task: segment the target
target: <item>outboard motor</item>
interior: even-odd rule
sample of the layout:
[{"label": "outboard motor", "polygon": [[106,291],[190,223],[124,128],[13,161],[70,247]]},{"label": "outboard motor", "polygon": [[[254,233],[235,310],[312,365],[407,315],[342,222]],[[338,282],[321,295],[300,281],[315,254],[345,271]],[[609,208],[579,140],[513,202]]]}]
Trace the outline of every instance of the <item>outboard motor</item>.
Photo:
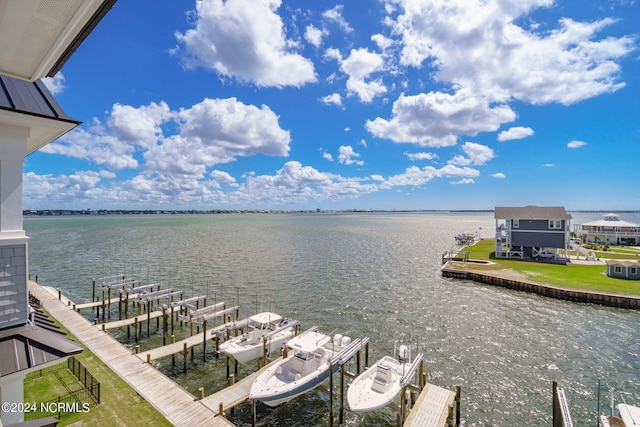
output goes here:
[{"label": "outboard motor", "polygon": [[405,363],[409,361],[410,361],[410,352],[409,348],[405,345],[401,345],[399,348],[398,357],[399,362],[401,363]]},{"label": "outboard motor", "polygon": [[338,347],[341,346],[341,342],[342,342],[343,335],[339,334],[335,334],[333,341],[334,346]]}]

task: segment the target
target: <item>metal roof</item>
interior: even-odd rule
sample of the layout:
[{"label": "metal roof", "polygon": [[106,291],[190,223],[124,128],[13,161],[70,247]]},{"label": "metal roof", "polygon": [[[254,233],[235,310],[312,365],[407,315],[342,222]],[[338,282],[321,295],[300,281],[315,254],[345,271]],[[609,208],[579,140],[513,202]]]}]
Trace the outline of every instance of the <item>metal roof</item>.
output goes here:
[{"label": "metal roof", "polygon": [[531,219],[529,220],[540,219],[568,220],[572,218],[572,216],[566,212],[565,208],[557,206],[545,207],[530,205],[523,207],[495,207],[494,216],[495,219]]},{"label": "metal roof", "polygon": [[68,117],[43,83],[39,80],[30,82],[0,74],[0,124],[6,124],[29,128],[30,132],[27,144],[27,154],[32,153],[77,126],[82,122]]},{"label": "metal roof", "polygon": [[17,372],[37,367],[81,352],[83,348],[71,340],[58,334],[52,333],[34,325],[24,325],[0,330],[0,377],[4,377]]}]

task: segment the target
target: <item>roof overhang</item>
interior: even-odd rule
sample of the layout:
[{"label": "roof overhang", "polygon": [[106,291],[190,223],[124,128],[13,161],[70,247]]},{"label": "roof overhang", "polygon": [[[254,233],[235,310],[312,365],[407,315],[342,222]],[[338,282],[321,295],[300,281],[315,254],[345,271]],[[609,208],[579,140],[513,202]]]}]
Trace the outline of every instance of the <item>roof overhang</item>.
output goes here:
[{"label": "roof overhang", "polygon": [[7,0],[0,2],[0,73],[30,81],[34,81],[40,78],[54,76],[103,17],[115,4],[116,0]]},{"label": "roof overhang", "polygon": [[29,128],[30,132],[27,142],[27,150],[26,154],[28,155],[34,152],[68,132],[77,126],[81,122],[75,121],[66,121],[30,115],[14,111],[0,109],[0,125],[5,124]]}]

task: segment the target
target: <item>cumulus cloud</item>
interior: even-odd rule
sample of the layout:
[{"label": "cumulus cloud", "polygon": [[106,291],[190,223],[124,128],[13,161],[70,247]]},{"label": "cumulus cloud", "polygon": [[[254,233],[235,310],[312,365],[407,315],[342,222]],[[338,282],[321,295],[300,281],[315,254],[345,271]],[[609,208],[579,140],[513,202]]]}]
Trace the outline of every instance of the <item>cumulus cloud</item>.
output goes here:
[{"label": "cumulus cloud", "polygon": [[341,95],[337,93],[333,93],[333,94],[328,95],[321,98],[321,102],[328,105],[335,105],[341,107],[343,106],[342,99]]},{"label": "cumulus cloud", "polygon": [[450,164],[467,165],[483,165],[494,157],[494,152],[490,147],[472,142],[467,142],[461,147],[467,156],[460,155],[456,155],[453,159],[449,161]]},{"label": "cumulus cloud", "polygon": [[408,157],[409,159],[413,161],[428,160],[433,160],[437,158],[437,154],[430,152],[409,153],[405,152],[404,155]]},{"label": "cumulus cloud", "polygon": [[531,0],[507,3],[497,0],[432,2],[424,0],[391,0],[401,10],[397,17],[387,19],[402,43],[401,63],[408,66],[419,67],[427,61],[436,68],[435,76],[437,80],[468,89],[495,102],[504,102],[515,99],[534,104],[559,103],[567,105],[604,93],[616,91],[625,85],[618,81],[620,67],[615,61],[633,50],[633,37],[609,37],[597,39],[598,34],[614,22],[608,18],[592,22],[577,22],[566,18],[559,20],[557,28],[537,31],[534,25],[528,28],[522,27],[523,18],[534,10],[552,6],[554,0]]},{"label": "cumulus cloud", "polygon": [[304,34],[305,40],[317,48],[322,44],[323,39],[328,33],[326,30],[318,28],[311,24],[307,26]]},{"label": "cumulus cloud", "polygon": [[502,179],[506,178],[506,175],[503,173],[498,172],[491,175],[493,177],[498,179]]},{"label": "cumulus cloud", "polygon": [[463,179],[456,181],[449,182],[451,183],[449,184],[456,185],[463,185],[476,183],[474,182],[476,181],[471,178],[463,178]]},{"label": "cumulus cloud", "polygon": [[339,151],[338,162],[347,165],[353,165],[353,164],[361,166],[364,165],[364,161],[360,160],[356,160],[360,157],[360,154],[355,152],[351,146],[340,146]]},{"label": "cumulus cloud", "polygon": [[380,79],[372,80],[367,80],[373,72],[381,71],[384,67],[384,61],[381,55],[371,52],[367,49],[352,49],[348,57],[342,61],[342,57],[335,58],[341,61],[340,67],[343,72],[349,76],[346,83],[347,91],[351,94],[355,94],[364,102],[370,102],[377,96],[386,92],[387,89]]},{"label": "cumulus cloud", "polygon": [[58,72],[52,77],[46,77],[41,80],[47,88],[51,93],[53,95],[57,95],[61,93],[65,88],[65,78],[62,72]]},{"label": "cumulus cloud", "polygon": [[567,145],[568,148],[579,148],[584,146],[588,144],[587,143],[583,141],[577,140],[572,140],[574,141],[570,141]]},{"label": "cumulus cloud", "polygon": [[[265,105],[259,107],[242,103],[235,98],[221,99],[207,99],[189,108],[173,111],[163,102],[137,107],[118,104],[114,105],[104,125],[96,119],[88,127],[82,126],[67,134],[59,140],[44,147],[41,151],[90,161],[113,170],[140,168],[155,173],[201,176],[213,165],[231,162],[238,157],[260,154],[272,156],[287,156],[289,152],[290,134],[279,126],[277,115]],[[165,134],[162,126],[169,123],[175,124],[166,128],[176,129],[174,134]]]},{"label": "cumulus cloud", "polygon": [[498,135],[498,141],[505,141],[521,139],[528,137],[533,135],[534,133],[533,129],[526,127],[517,126],[504,131],[501,131]]},{"label": "cumulus cloud", "polygon": [[492,105],[485,99],[474,96],[467,91],[461,90],[452,94],[433,92],[411,96],[402,95],[393,103],[392,118],[388,120],[379,117],[366,122],[366,129],[377,137],[389,139],[397,143],[415,143],[421,146],[436,147],[443,147],[456,145],[458,135],[467,135],[474,136],[481,132],[494,131],[498,129],[502,123],[513,121],[517,115],[506,105]]},{"label": "cumulus cloud", "polygon": [[316,81],[313,62],[293,50],[294,43],[286,38],[282,20],[276,12],[281,4],[281,0],[259,0],[248,2],[241,0],[198,0],[196,4],[195,19],[195,27],[183,33],[176,33],[176,37],[183,49],[177,47],[173,52],[179,55],[187,68],[202,67],[212,69],[224,76],[233,77],[244,82],[251,82],[259,86],[274,87],[293,86],[299,87],[307,83]]},{"label": "cumulus cloud", "polygon": [[350,25],[344,18],[342,15],[343,5],[338,5],[333,8],[325,11],[322,15],[326,20],[333,22],[339,25],[342,30],[348,33],[353,31],[353,29]]}]

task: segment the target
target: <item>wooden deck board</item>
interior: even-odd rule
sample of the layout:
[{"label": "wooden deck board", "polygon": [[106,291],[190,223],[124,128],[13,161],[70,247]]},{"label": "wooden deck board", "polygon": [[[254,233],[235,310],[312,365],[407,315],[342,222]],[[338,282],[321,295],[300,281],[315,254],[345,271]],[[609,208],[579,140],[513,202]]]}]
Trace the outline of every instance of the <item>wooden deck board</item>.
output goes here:
[{"label": "wooden deck board", "polygon": [[448,413],[448,406],[453,403],[456,395],[455,392],[430,384],[427,384],[420,394],[403,425],[403,427],[444,427]]},{"label": "wooden deck board", "polygon": [[[57,291],[29,282],[30,292],[40,300],[44,308],[66,328],[72,334],[153,406],[173,424],[177,426],[190,426],[195,425],[220,427],[233,425],[197,400],[193,396],[151,365],[145,363],[132,354],[110,335],[96,327],[69,306],[66,298],[58,299]],[[142,316],[146,321],[147,315]]]},{"label": "wooden deck board", "polygon": [[206,397],[202,400],[202,404],[210,408],[214,411],[218,411],[220,402],[223,402],[223,408],[225,411],[247,400],[249,395],[250,388],[256,377],[269,367],[281,360],[283,358],[279,357],[261,369],[253,373],[239,381],[235,384],[220,391]]},{"label": "wooden deck board", "polygon": [[116,320],[108,322],[101,323],[95,326],[99,329],[102,329],[103,327],[107,330],[127,326],[133,326],[136,322],[136,318],[138,323],[144,322],[150,319],[154,319],[162,316],[163,315],[162,311],[153,311],[149,314],[143,314],[133,317],[126,319]]}]

